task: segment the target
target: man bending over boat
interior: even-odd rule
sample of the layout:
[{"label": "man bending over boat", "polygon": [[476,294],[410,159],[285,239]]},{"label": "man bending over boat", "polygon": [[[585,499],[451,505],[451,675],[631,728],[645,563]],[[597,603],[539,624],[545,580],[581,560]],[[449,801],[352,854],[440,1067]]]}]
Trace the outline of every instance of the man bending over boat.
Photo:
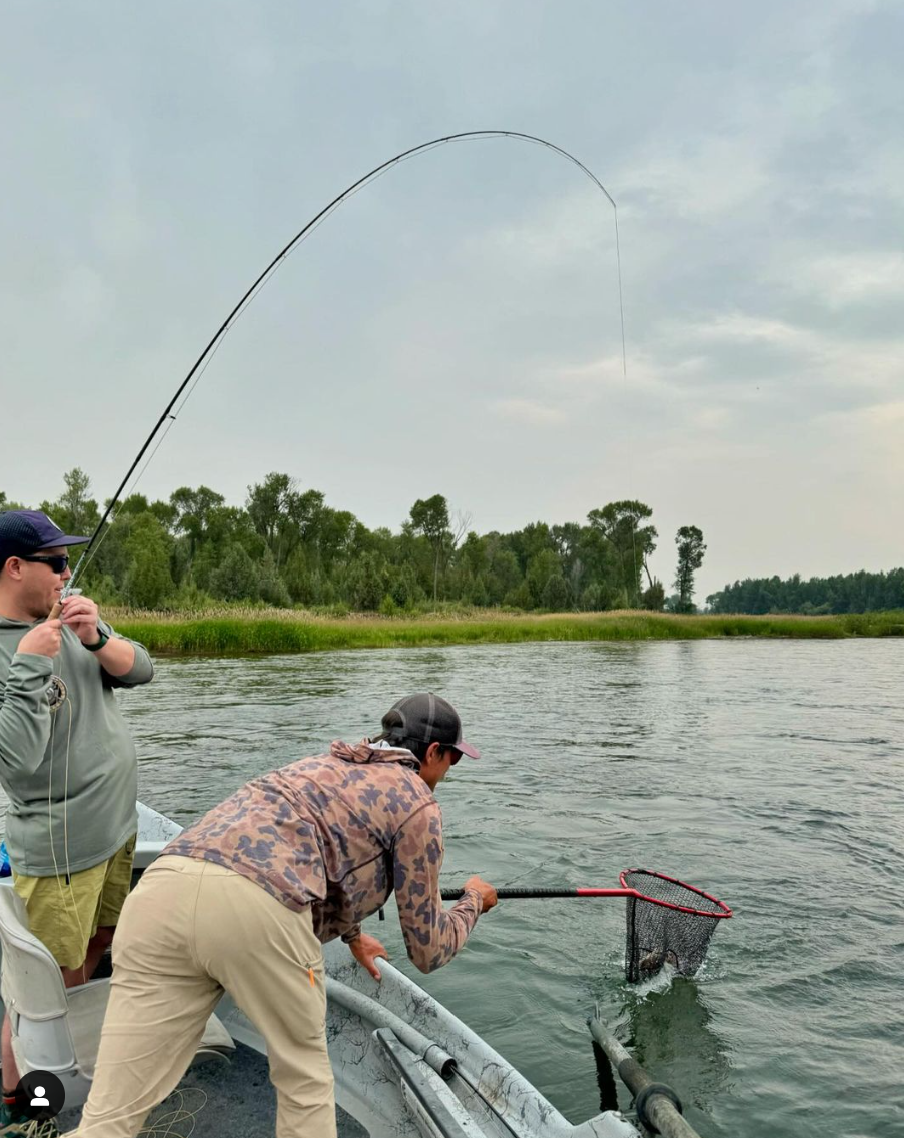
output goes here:
[{"label": "man bending over boat", "polygon": [[272,1080],[277,1092],[277,1138],[330,1138],[336,1134],[333,1082],[325,1035],[326,993],[321,944],[340,935],[358,961],[379,980],[375,958],[387,955],[378,940],[361,932],[360,921],[382,907],[394,889],[408,957],[424,973],[449,962],[463,948],[479,916],[497,903],[496,890],[477,876],[468,880],[461,901],[445,911],[438,887],[443,854],[441,815],[432,791],[463,755],[479,759],[479,752],[462,739],[460,716],[449,703],[430,693],[401,698],[383,718],[381,735],[354,746],[335,741],[327,754],[303,759],[251,781],[169,844],[125,904],[114,948],[114,973],[93,1082],[77,1138],[133,1138],[149,1111],[176,1087],[199,1044],[207,1021],[225,988],[266,1039]]},{"label": "man bending over boat", "polygon": [[[68,549],[89,539],[65,534],[43,512],[15,510],[0,513],[0,782],[9,800],[5,834],[16,891],[24,901],[32,933],[47,946],[61,967],[65,986],[72,987],[89,980],[110,941],[129,888],[137,817],[137,757],[113,690],[147,683],[153,676],[152,662],[143,646],[119,636],[99,618],[95,602],[74,594],[64,601],[60,619],[47,619],[70,576]],[[5,1016],[2,1037],[3,1104],[0,1108],[0,1134],[29,1118],[14,1105],[19,1076],[12,1051],[9,1020]]]}]

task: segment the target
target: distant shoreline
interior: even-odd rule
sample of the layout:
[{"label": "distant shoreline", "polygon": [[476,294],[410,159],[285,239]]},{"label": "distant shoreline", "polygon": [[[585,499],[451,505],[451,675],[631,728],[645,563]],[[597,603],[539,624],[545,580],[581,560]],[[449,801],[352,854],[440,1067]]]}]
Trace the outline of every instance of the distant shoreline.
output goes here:
[{"label": "distant shoreline", "polygon": [[904,611],[826,616],[769,615],[681,615],[635,611],[525,615],[483,610],[463,615],[429,615],[410,617],[384,617],[368,614],[353,614],[346,617],[325,617],[298,610],[252,609],[212,614],[148,613],[105,608],[104,614],[119,632],[146,645],[149,650],[160,655],[242,656],[350,649],[425,647],[486,643],[513,643],[555,641],[620,641],[740,638],[826,639],[904,637]]}]

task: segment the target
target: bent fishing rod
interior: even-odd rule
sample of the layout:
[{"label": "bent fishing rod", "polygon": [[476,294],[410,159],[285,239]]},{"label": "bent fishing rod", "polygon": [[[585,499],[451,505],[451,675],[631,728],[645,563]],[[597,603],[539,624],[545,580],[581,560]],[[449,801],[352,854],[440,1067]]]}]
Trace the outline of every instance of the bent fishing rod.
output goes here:
[{"label": "bent fishing rod", "polygon": [[[281,264],[307,236],[347,199],[397,165],[417,155],[450,143],[505,138],[538,145],[566,159],[584,173],[605,196],[612,207],[614,216],[623,369],[626,375],[625,336],[617,210],[616,202],[602,183],[588,167],[565,149],[543,138],[522,132],[502,130],[483,130],[457,133],[437,138],[410,148],[381,163],[351,184],[315,215],[267,265],[228,314],[173,394],[106,507],[61,594],[61,600],[72,592],[80,575],[91,562],[110,527],[105,527],[131,478],[161,430],[166,429],[139,474],[140,478],[178,416],[226,334]],[[59,601],[50,614],[51,619],[59,615]],[[185,397],[175,414],[174,409],[185,392]]]}]

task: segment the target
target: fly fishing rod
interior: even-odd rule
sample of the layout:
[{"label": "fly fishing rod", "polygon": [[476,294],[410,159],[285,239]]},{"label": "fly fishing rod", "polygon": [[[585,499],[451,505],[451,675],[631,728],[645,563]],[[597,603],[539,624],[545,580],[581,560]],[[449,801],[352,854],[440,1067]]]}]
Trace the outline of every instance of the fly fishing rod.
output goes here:
[{"label": "fly fishing rod", "polygon": [[[634,983],[651,978],[668,964],[680,975],[693,976],[702,964],[710,941],[719,922],[734,915],[726,903],[696,887],[662,873],[644,869],[628,869],[620,874],[620,888],[594,888],[514,887],[497,889],[499,899],[597,898],[620,897],[627,900],[627,914],[625,969],[627,982]],[[460,899],[464,890],[441,890],[442,900]]]},{"label": "fly fishing rod", "polygon": [[[94,557],[109,527],[105,527],[131,478],[154,441],[165,426],[166,430],[140,472],[139,477],[156,452],[226,334],[280,265],[307,236],[349,197],[402,162],[440,146],[452,143],[503,138],[525,142],[540,146],[566,159],[583,172],[603,194],[612,207],[614,218],[623,368],[626,373],[624,321],[617,211],[616,203],[603,184],[587,166],[565,149],[543,138],[522,132],[502,130],[482,130],[456,133],[430,140],[405,150],[377,166],[351,184],[315,215],[268,264],[234,306],[178,386],[126,473],[103,513],[61,594],[61,599],[72,592],[78,578]],[[57,602],[50,615],[51,619],[59,615],[60,606]],[[185,396],[178,410],[173,412],[184,392]]]}]

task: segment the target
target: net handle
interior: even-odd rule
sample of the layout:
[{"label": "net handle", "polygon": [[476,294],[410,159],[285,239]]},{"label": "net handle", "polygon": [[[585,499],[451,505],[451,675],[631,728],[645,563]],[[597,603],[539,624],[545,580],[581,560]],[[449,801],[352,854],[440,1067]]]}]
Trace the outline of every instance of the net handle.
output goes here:
[{"label": "net handle", "polygon": [[[624,888],[576,888],[534,887],[499,888],[496,895],[501,899],[533,899],[579,897],[642,897],[636,890]],[[443,889],[439,891],[443,900],[459,900],[465,892],[461,889]]]},{"label": "net handle", "polygon": [[[732,911],[725,903],[701,890],[666,875],[645,870],[626,870],[620,875],[622,888],[573,888],[521,887],[501,888],[496,891],[499,900],[522,899],[575,898],[630,897],[686,914],[721,919],[732,917]],[[720,907],[717,912],[678,905],[651,897],[635,889],[624,886],[624,878],[626,873],[647,873],[688,889]],[[443,900],[458,900],[465,894],[463,889],[440,889],[440,895]]]}]

